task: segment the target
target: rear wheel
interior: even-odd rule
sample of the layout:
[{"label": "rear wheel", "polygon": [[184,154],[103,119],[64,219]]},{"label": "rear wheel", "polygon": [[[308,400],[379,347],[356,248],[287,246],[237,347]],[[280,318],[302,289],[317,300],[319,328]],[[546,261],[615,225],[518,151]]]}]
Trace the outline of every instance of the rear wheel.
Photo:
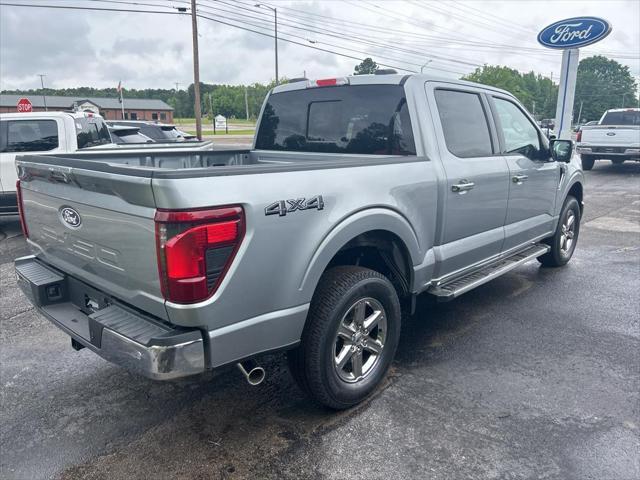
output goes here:
[{"label": "rear wheel", "polygon": [[308,318],[302,337],[302,345],[288,353],[289,366],[293,376],[302,389],[323,405],[336,409],[348,408],[362,401],[372,393],[385,376],[392,362],[399,341],[401,312],[397,293],[389,280],[379,273],[365,268],[353,266],[334,267],[323,274],[311,304]]},{"label": "rear wheel", "polygon": [[539,262],[546,267],[557,267],[565,265],[571,258],[575,249],[579,235],[581,214],[579,203],[573,196],[567,196],[562,209],[557,229],[553,237],[549,238],[546,242],[551,248],[549,252],[538,258]]},{"label": "rear wheel", "polygon": [[591,170],[593,167],[595,163],[595,159],[596,158],[591,155],[587,155],[583,154],[581,157],[582,166],[583,170]]}]

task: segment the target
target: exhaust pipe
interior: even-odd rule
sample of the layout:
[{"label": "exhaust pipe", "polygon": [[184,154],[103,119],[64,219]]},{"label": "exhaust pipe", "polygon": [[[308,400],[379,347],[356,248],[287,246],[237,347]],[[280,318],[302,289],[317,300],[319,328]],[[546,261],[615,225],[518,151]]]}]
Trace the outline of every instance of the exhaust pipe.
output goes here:
[{"label": "exhaust pipe", "polygon": [[238,362],[236,365],[244,376],[249,384],[253,386],[259,385],[264,380],[265,376],[265,370],[257,364],[256,360],[250,359],[242,362]]}]

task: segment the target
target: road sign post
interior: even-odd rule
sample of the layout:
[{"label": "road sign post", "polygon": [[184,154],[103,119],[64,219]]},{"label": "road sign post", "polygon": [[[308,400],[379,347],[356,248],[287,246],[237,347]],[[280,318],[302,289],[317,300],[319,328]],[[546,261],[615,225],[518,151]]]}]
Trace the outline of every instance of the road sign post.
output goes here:
[{"label": "road sign post", "polygon": [[32,112],[32,105],[31,101],[27,98],[20,98],[17,103],[17,111],[20,113],[27,113]]}]

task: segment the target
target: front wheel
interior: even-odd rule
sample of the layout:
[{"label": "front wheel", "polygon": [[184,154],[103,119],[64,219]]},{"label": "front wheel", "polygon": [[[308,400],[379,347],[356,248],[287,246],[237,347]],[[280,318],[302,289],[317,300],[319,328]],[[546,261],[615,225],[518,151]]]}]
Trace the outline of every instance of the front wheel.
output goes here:
[{"label": "front wheel", "polygon": [[546,267],[557,267],[565,265],[571,258],[574,252],[577,242],[580,228],[581,212],[578,201],[572,196],[567,196],[561,212],[558,225],[554,236],[545,241],[551,248],[549,252],[538,258],[539,262]]},{"label": "front wheel", "polygon": [[591,156],[593,155],[588,155],[582,154],[581,157],[582,166],[583,170],[590,170],[594,167],[595,161],[595,157]]},{"label": "front wheel", "polygon": [[400,304],[396,291],[389,280],[378,272],[357,266],[343,266],[332,268],[323,274],[312,300],[306,326],[303,333],[301,345],[288,353],[289,366],[293,376],[302,389],[323,405],[336,409],[348,408],[362,401],[372,393],[385,376],[392,362],[399,340],[401,315]]}]

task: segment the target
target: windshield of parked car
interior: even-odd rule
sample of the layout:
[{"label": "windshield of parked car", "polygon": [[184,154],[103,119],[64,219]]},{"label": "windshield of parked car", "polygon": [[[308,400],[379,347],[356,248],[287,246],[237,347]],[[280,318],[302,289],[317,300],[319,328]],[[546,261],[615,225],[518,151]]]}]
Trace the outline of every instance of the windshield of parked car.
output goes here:
[{"label": "windshield of parked car", "polygon": [[113,143],[107,126],[101,118],[92,116],[93,117],[80,117],[74,119],[76,130],[78,147],[79,149]]},{"label": "windshield of parked car", "polygon": [[623,111],[611,112],[607,112],[600,123],[602,125],[619,125],[640,126],[640,111]]},{"label": "windshield of parked car", "polygon": [[403,86],[396,85],[358,85],[303,89],[273,94],[269,98],[264,108],[256,141],[256,149],[288,151],[334,153],[396,155],[416,155],[411,123]]}]

